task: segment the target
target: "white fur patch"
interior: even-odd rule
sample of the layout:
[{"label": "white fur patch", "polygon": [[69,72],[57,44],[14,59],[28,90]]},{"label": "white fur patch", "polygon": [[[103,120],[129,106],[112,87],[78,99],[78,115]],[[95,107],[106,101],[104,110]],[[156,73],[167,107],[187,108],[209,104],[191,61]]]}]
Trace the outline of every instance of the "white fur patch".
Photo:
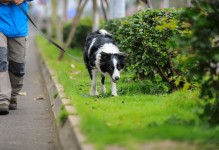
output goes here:
[{"label": "white fur patch", "polygon": [[111,94],[114,96],[118,96],[117,92],[116,83],[114,83],[111,79],[111,87],[112,85]]},{"label": "white fur patch", "polygon": [[88,50],[88,57],[90,55],[90,51],[92,47],[96,40],[96,38],[94,38],[91,43]]},{"label": "white fur patch", "polygon": [[96,55],[96,59],[95,64],[99,70],[100,70],[99,66],[101,57],[101,54],[99,53],[103,52],[112,54],[119,53],[119,51],[118,47],[111,43],[107,43],[105,44],[101,47],[99,48]]},{"label": "white fur patch", "polygon": [[109,53],[116,54],[114,53],[119,53],[119,51],[118,47],[111,43],[107,43],[105,44],[99,48],[98,52],[100,53],[101,52]]},{"label": "white fur patch", "polygon": [[101,84],[101,93],[104,94],[106,93],[106,89],[105,85]]},{"label": "white fur patch", "polygon": [[98,70],[94,69],[92,71],[92,82],[91,86],[90,93],[91,96],[98,95],[96,84],[96,81]]},{"label": "white fur patch", "polygon": [[101,29],[99,31],[100,34],[105,35],[110,35],[111,37],[111,34],[106,31],[107,30]]},{"label": "white fur patch", "polygon": [[113,80],[117,80],[114,78],[119,77],[120,79],[120,72],[117,67],[117,63],[118,63],[116,59],[113,59],[114,71],[112,76]]}]

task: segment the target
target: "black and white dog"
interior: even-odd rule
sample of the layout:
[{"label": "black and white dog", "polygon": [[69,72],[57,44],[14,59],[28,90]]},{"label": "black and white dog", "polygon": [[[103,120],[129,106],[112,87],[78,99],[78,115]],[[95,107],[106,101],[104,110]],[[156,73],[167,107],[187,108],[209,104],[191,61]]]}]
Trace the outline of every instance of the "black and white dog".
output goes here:
[{"label": "black and white dog", "polygon": [[115,42],[112,38],[111,34],[106,31],[106,30],[101,29],[99,30],[91,33],[87,36],[85,45],[84,54],[84,60],[90,76],[92,81],[92,83],[90,91],[90,95],[98,95],[97,89],[96,86],[96,81],[98,70],[99,72],[100,70],[102,79],[101,80],[101,93],[106,93],[106,89],[104,84],[105,78],[105,74],[109,74],[111,78],[112,91],[111,89],[112,95],[117,96],[116,82],[120,79],[120,71],[124,68],[125,64],[125,59],[126,57],[124,53],[120,52]]}]

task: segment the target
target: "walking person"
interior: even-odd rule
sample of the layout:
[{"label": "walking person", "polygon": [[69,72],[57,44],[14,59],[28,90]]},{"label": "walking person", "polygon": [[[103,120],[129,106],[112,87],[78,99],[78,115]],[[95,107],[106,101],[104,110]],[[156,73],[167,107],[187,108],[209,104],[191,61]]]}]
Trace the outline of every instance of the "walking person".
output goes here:
[{"label": "walking person", "polygon": [[9,113],[9,109],[12,110],[17,110],[17,96],[23,85],[23,80],[25,72],[25,57],[27,45],[28,25],[28,19],[22,11],[17,5],[21,5],[27,13],[28,9],[27,1],[33,1],[31,0],[0,0],[0,115]]}]

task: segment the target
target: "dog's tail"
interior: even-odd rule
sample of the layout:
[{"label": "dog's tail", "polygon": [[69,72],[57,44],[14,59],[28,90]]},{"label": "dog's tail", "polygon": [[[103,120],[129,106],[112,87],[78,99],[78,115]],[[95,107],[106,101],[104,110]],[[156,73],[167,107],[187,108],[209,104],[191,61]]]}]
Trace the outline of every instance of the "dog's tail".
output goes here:
[{"label": "dog's tail", "polygon": [[103,29],[101,29],[96,32],[103,35],[110,36],[111,38],[112,35],[105,30]]}]

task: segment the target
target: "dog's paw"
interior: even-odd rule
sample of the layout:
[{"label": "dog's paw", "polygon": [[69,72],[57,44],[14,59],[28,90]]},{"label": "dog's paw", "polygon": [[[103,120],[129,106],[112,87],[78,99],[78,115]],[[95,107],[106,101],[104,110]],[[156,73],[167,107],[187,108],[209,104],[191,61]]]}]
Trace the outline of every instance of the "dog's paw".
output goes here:
[{"label": "dog's paw", "polygon": [[97,91],[98,90],[91,90],[90,93],[91,96],[95,96],[99,95]]},{"label": "dog's paw", "polygon": [[106,89],[105,86],[101,86],[101,93],[104,94],[106,93]]},{"label": "dog's paw", "polygon": [[118,96],[118,94],[113,92],[112,91],[112,96]]}]

